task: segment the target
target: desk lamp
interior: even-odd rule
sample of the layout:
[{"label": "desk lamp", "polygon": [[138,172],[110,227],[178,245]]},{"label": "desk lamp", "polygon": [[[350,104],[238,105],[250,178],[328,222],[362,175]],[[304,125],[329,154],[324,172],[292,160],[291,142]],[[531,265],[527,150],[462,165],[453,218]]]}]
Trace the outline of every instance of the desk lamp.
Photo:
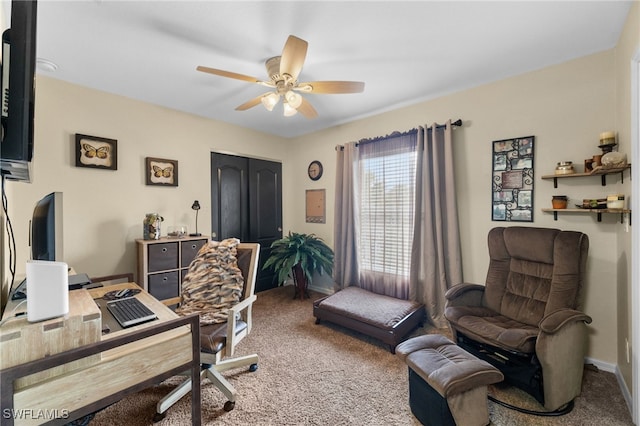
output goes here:
[{"label": "desk lamp", "polygon": [[188,234],[191,236],[196,236],[194,237],[201,236],[201,235],[198,231],[198,224],[197,226],[198,220],[198,212],[201,208],[198,200],[195,200],[192,205],[191,208],[196,211],[195,224],[195,233]]}]

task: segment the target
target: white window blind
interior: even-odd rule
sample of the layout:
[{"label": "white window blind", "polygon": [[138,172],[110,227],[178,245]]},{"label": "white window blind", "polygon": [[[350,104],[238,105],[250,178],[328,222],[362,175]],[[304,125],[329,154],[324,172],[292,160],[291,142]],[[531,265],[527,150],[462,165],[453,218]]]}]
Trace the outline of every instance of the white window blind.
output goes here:
[{"label": "white window blind", "polygon": [[359,171],[359,262],[361,271],[366,271],[387,276],[409,277],[410,257],[413,234],[414,218],[416,158],[415,142],[405,143],[390,141],[369,144],[382,146],[377,148],[362,149],[360,154]]}]

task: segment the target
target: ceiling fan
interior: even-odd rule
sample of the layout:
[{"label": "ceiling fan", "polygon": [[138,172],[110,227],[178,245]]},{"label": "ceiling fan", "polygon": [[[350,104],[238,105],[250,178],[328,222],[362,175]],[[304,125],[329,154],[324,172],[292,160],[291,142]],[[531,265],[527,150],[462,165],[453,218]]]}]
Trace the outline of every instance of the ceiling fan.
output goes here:
[{"label": "ceiling fan", "polygon": [[269,80],[264,81],[254,77],[218,69],[201,66],[196,67],[199,71],[258,84],[274,89],[250,100],[235,108],[239,111],[243,111],[262,103],[267,110],[272,111],[276,104],[283,98],[284,116],[291,116],[299,112],[307,118],[316,118],[317,112],[313,106],[297,92],[320,94],[333,94],[358,93],[364,90],[364,82],[342,81],[324,81],[298,82],[298,76],[305,61],[308,43],[300,38],[290,35],[285,44],[281,56],[272,57],[265,62]]}]

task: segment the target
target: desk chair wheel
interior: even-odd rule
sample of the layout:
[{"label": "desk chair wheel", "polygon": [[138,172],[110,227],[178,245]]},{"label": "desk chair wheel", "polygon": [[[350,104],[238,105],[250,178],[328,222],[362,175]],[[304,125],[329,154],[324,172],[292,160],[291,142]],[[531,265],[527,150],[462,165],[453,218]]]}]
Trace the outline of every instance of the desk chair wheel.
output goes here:
[{"label": "desk chair wheel", "polygon": [[228,412],[234,409],[235,405],[235,401],[227,401],[224,405],[224,411]]},{"label": "desk chair wheel", "polygon": [[166,412],[162,413],[160,413],[156,412],[153,417],[153,421],[154,423],[158,422],[162,420],[166,417]]},{"label": "desk chair wheel", "polygon": [[250,365],[249,370],[251,372],[255,372],[258,368],[258,364],[256,363]]}]

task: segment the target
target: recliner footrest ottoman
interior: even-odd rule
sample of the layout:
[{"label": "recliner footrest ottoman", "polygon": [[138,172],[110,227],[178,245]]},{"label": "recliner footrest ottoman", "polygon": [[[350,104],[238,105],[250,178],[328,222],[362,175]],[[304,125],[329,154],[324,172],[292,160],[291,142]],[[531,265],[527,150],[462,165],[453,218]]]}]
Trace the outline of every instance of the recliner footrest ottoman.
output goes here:
[{"label": "recliner footrest ottoman", "polygon": [[484,426],[490,423],[487,404],[487,386],[504,380],[503,374],[496,368],[470,354],[442,335],[433,334],[415,337],[399,344],[396,348],[396,353],[407,363],[409,371],[410,410],[423,425],[454,426]]}]

